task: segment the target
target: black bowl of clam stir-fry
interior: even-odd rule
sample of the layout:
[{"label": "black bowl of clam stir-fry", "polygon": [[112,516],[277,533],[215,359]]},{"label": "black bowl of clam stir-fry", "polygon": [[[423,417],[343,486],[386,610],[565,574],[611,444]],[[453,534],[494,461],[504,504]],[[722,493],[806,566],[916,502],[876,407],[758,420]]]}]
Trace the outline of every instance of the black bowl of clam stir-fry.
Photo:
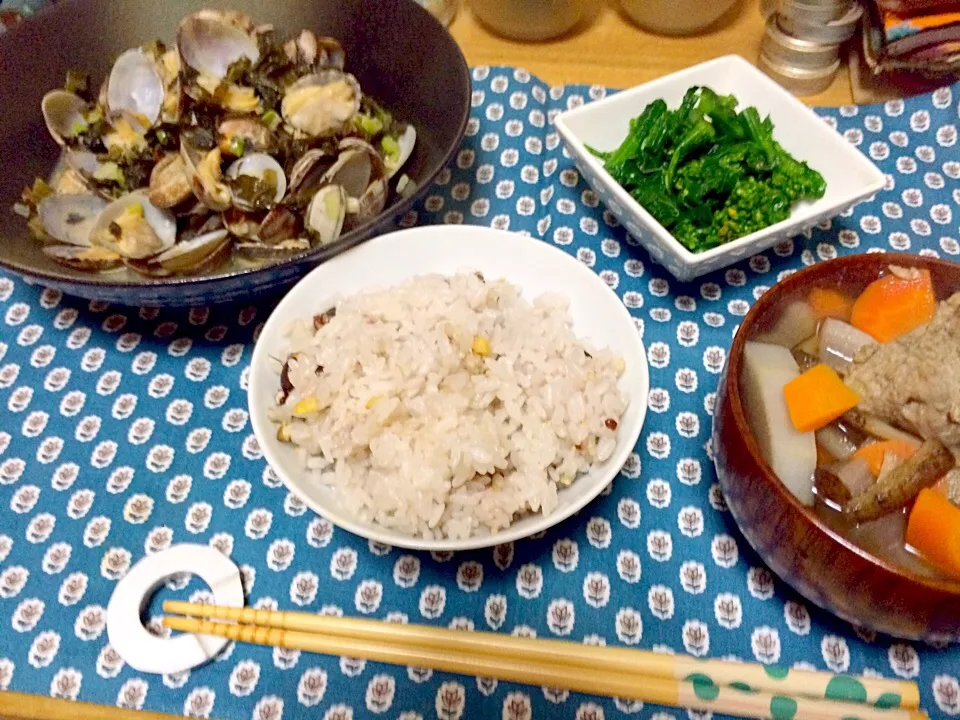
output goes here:
[{"label": "black bowl of clam stir-fry", "polygon": [[70,293],[108,301],[163,305],[233,300],[292,281],[308,267],[393,227],[451,157],[463,135],[470,103],[470,82],[463,56],[446,30],[412,0],[288,0],[269,5],[240,0],[216,9],[201,1],[64,0],[0,39],[0,162],[0,265]]}]

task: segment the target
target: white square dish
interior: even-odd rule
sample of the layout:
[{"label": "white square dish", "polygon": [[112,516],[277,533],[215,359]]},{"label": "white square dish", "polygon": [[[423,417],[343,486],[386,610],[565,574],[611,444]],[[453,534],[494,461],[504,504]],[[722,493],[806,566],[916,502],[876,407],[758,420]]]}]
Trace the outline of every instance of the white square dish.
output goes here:
[{"label": "white square dish", "polygon": [[[877,193],[884,185],[884,175],[872,162],[796,98],[740,56],[732,55],[709,61],[557,115],[555,125],[582,176],[631,235],[661,264],[680,280],[689,280],[729,265],[800,234]],[[805,161],[824,176],[827,184],[825,195],[814,202],[805,201],[795,204],[790,217],[769,227],[720,246],[698,253],[691,252],[654,218],[604,169],[602,161],[587,150],[587,145],[604,152],[616,149],[627,135],[631,119],[641,114],[648,104],[661,97],[672,110],[679,105],[690,86],[707,86],[722,95],[733,94],[738,100],[740,109],[754,105],[762,116],[769,115],[774,123],[774,138],[797,159]]]}]

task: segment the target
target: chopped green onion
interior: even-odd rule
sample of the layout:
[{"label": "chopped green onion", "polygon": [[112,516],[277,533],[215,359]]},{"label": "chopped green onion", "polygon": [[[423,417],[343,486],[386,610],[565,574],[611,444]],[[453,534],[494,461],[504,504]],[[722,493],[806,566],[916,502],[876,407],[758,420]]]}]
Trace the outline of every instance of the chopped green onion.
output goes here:
[{"label": "chopped green onion", "polygon": [[70,137],[75,137],[81,135],[87,131],[90,126],[88,122],[82,118],[74,121],[70,128]]},{"label": "chopped green onion", "polygon": [[381,132],[384,126],[382,120],[376,117],[361,113],[356,116],[356,121],[359,129],[367,135],[371,137],[375,136]]},{"label": "chopped green onion", "polygon": [[239,137],[233,137],[230,142],[230,154],[237,157],[243,157],[245,150],[245,142],[243,138]]},{"label": "chopped green onion", "polygon": [[279,114],[273,110],[269,110],[264,114],[262,119],[265,125],[272,130],[276,130],[282,120]]},{"label": "chopped green onion", "polygon": [[170,138],[168,133],[164,130],[160,129],[161,130],[157,130],[156,135],[157,140],[161,145],[166,146]]},{"label": "chopped green onion", "polygon": [[123,171],[116,162],[103,162],[93,174],[93,178],[100,181],[111,181],[116,183],[121,186],[126,178]]},{"label": "chopped green onion", "polygon": [[396,139],[389,136],[384,136],[381,141],[381,146],[389,159],[396,160],[400,154],[400,147]]}]

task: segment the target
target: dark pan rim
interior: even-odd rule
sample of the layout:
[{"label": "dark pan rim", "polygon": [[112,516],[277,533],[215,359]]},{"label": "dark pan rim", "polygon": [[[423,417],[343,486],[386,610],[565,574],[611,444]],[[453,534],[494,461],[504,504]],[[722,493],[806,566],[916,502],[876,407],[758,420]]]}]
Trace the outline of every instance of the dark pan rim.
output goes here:
[{"label": "dark pan rim", "polygon": [[[142,281],[110,280],[108,274],[97,274],[69,276],[0,258],[0,268],[38,281],[92,288],[107,288],[132,291],[184,287],[196,287],[271,273],[280,269],[324,261],[363,242],[371,227],[378,225],[388,218],[400,216],[408,211],[416,201],[423,197],[436,178],[449,164],[463,141],[470,113],[472,85],[469,68],[459,44],[449,35],[458,61],[452,69],[460,75],[466,101],[461,109],[456,135],[457,139],[434,166],[428,169],[424,180],[412,195],[398,201],[364,224],[343,235],[330,245],[313,248],[266,264],[207,275],[160,278],[143,277]],[[416,2],[409,2],[410,11],[420,13],[421,22],[432,23],[443,33],[450,33],[432,14]],[[16,32],[16,27],[9,32]]]}]

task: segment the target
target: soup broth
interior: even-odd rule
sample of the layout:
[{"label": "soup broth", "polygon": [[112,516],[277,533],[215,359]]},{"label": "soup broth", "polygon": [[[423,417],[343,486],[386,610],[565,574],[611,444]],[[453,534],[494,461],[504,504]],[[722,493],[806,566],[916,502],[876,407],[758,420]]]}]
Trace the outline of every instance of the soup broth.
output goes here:
[{"label": "soup broth", "polygon": [[925,576],[960,579],[960,295],[937,287],[928,270],[890,265],[869,284],[847,283],[805,288],[760,322],[744,349],[741,383],[747,419],[768,464],[800,502],[812,508],[821,520],[845,539],[885,561]]}]

